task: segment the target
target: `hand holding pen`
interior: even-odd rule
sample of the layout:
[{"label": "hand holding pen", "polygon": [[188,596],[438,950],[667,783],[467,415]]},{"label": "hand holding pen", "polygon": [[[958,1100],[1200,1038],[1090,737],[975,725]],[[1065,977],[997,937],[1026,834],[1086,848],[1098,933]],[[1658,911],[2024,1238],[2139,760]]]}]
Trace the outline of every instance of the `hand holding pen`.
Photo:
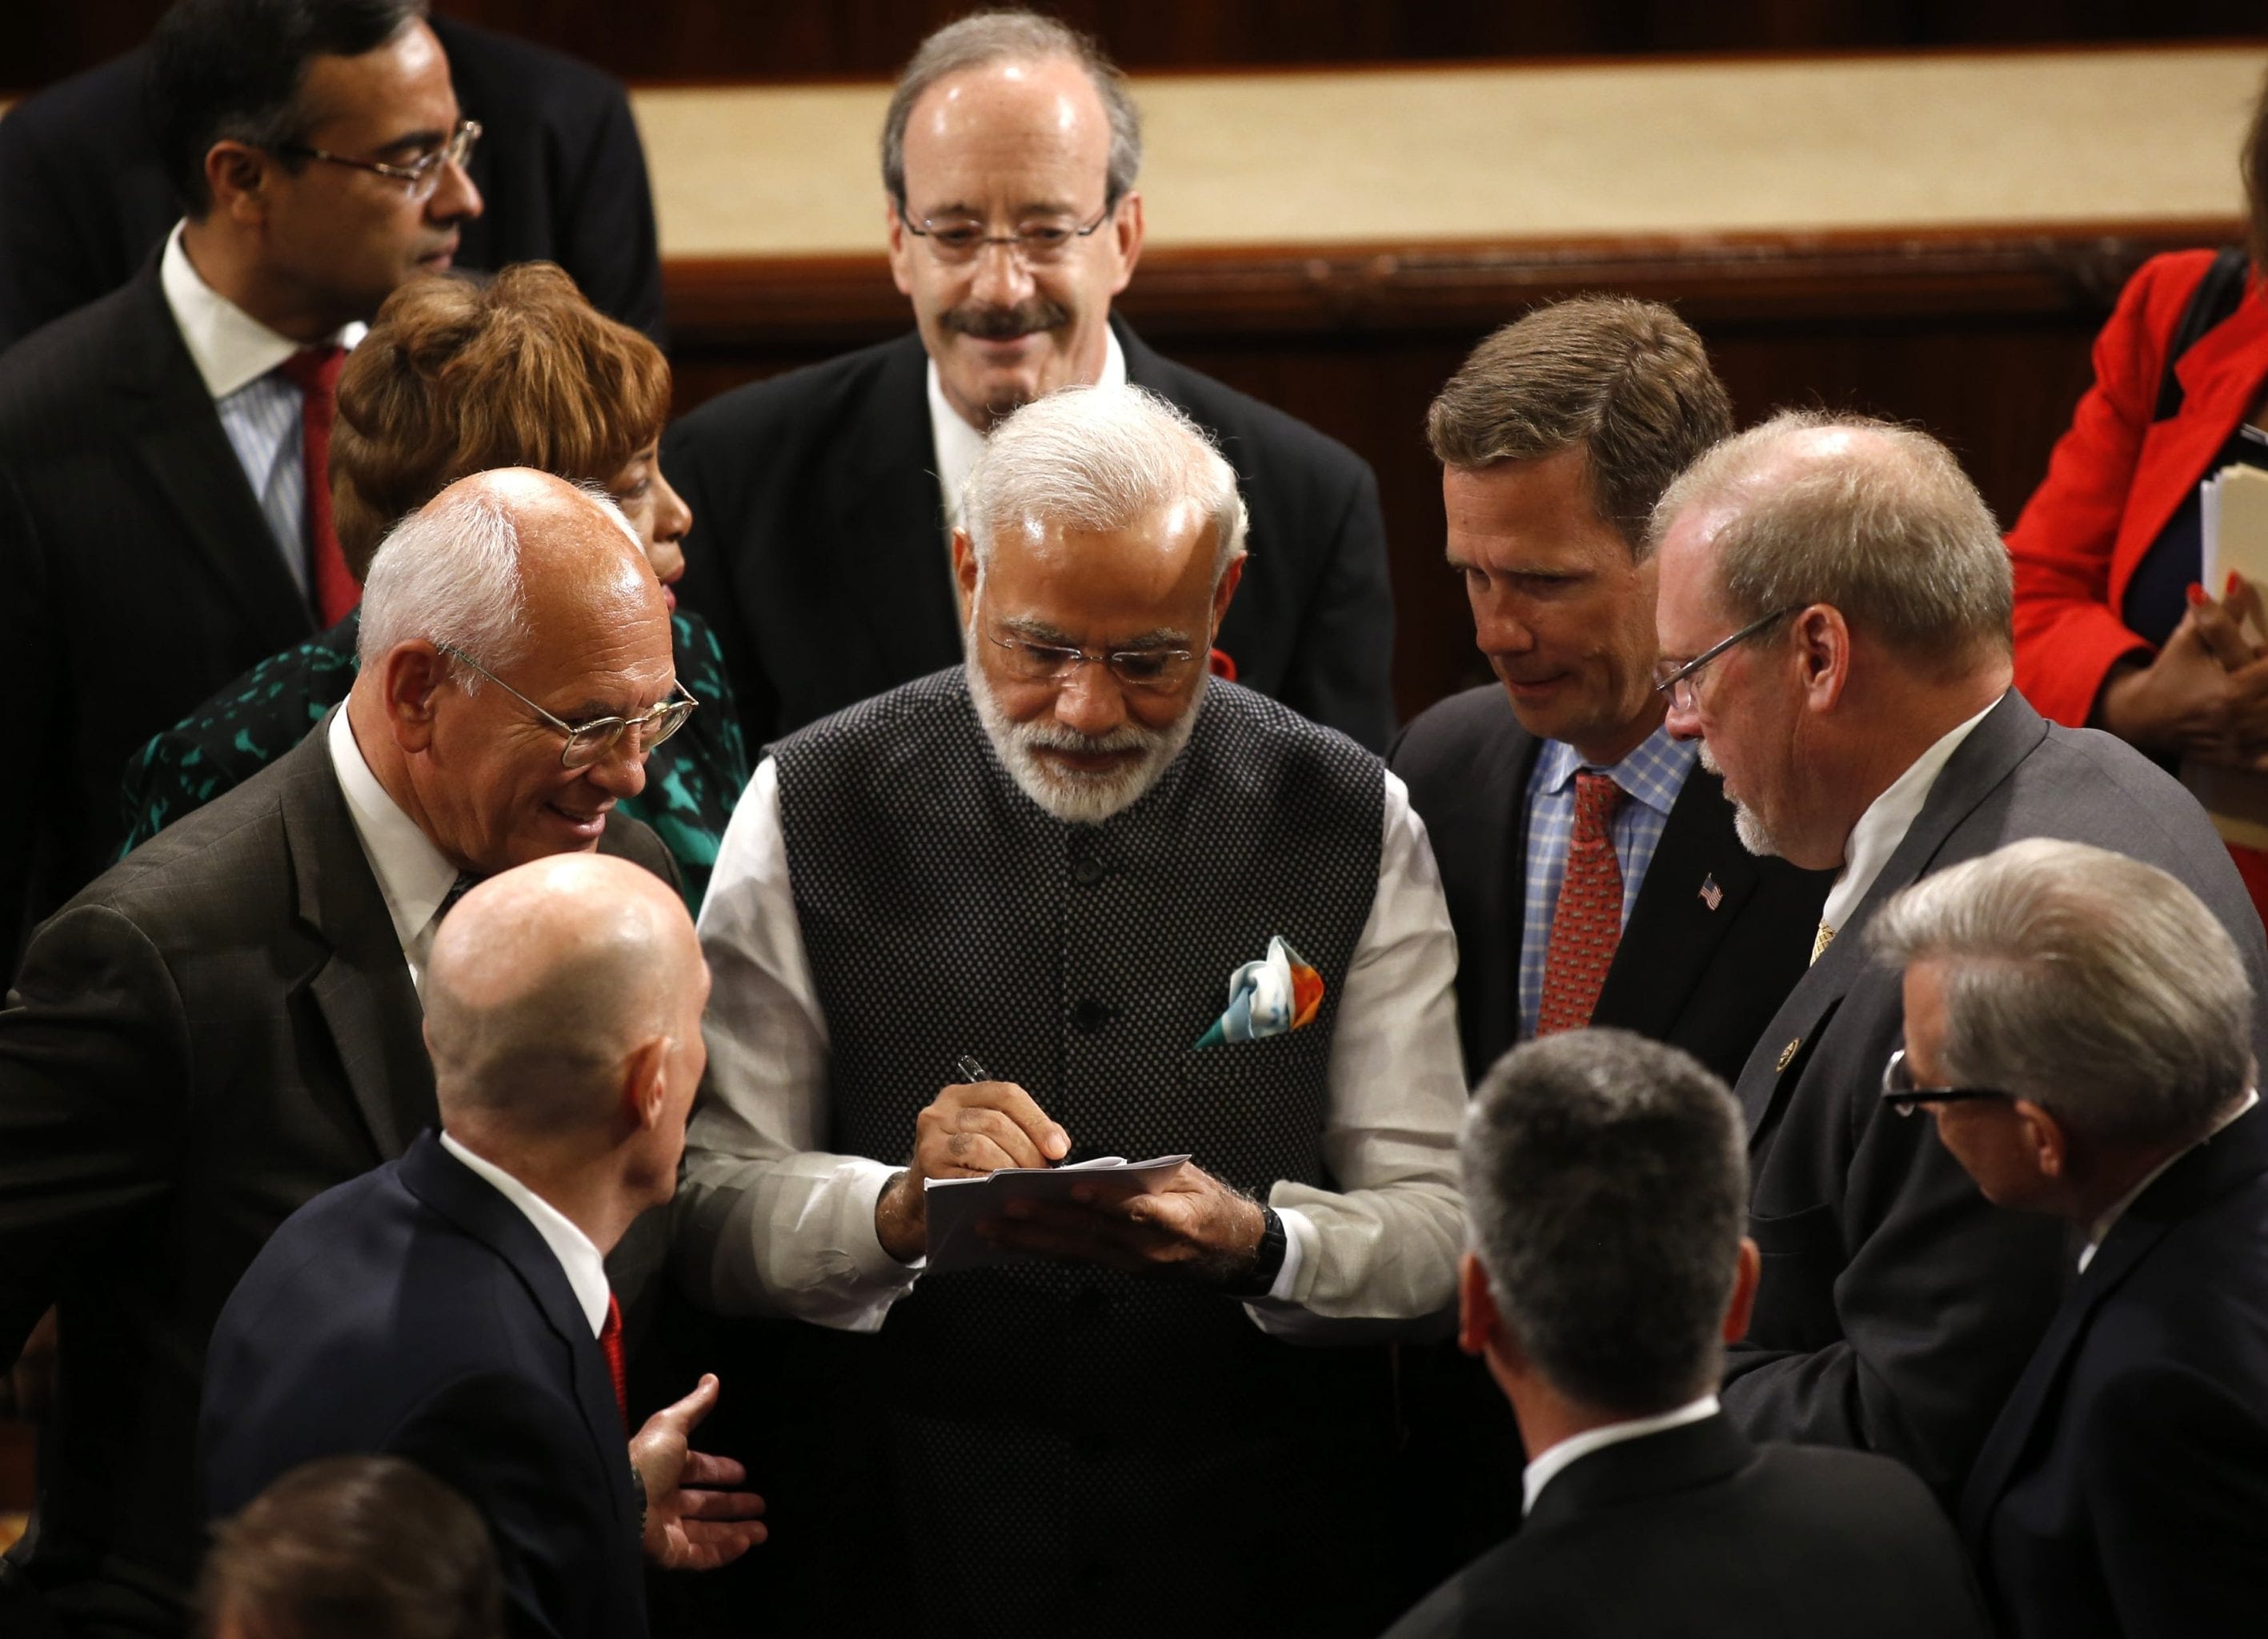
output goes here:
[{"label": "hand holding pen", "polygon": [[973,1057],[963,1054],[954,1067],[961,1082],[942,1088],[932,1103],[917,1115],[914,1150],[906,1169],[892,1179],[875,1203],[876,1233],[883,1247],[902,1262],[911,1262],[926,1250],[926,1221],[922,1190],[926,1179],[978,1176],[1008,1167],[1043,1167],[1057,1164],[1071,1152],[1070,1136],[1020,1085],[992,1080]]}]

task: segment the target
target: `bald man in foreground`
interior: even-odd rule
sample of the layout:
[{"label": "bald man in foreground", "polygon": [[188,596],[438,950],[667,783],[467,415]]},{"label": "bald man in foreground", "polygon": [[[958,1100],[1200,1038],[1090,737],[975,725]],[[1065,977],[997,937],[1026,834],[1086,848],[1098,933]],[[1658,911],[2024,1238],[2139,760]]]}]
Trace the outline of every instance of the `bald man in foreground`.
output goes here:
[{"label": "bald man in foreground", "polygon": [[469,892],[436,939],[428,971],[426,1034],[435,1066],[442,1129],[421,1136],[401,1159],[317,1198],[279,1228],[221,1313],[210,1356],[201,1441],[206,1500],[215,1516],[235,1512],[279,1474],[317,1457],[388,1452],[423,1465],[473,1501],[497,1539],[514,1633],[619,1639],[646,1632],[640,1556],[667,1567],[709,1568],[736,1557],[764,1535],[753,1494],[692,1488],[742,1481],[740,1464],[689,1452],[686,1440],[718,1394],[714,1376],[627,1438],[616,1310],[602,1259],[640,1213],[673,1197],[688,1113],[707,1058],[700,1027],[709,979],[683,904],[656,877],[619,860],[571,854],[508,871]]}]

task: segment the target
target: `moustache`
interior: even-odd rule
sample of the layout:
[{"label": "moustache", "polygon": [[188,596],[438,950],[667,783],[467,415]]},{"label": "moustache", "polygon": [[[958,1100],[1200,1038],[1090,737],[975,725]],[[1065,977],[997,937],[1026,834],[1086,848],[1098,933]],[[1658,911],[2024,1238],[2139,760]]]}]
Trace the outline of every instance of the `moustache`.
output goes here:
[{"label": "moustache", "polygon": [[945,310],[939,321],[943,329],[985,340],[1012,340],[1025,334],[1063,328],[1071,321],[1068,311],[1060,303],[1037,296],[1007,307],[964,305]]},{"label": "moustache", "polygon": [[1018,725],[1018,737],[1027,747],[1094,755],[1147,751],[1162,737],[1159,731],[1126,723],[1103,735],[1088,735],[1055,723],[1036,722]]}]

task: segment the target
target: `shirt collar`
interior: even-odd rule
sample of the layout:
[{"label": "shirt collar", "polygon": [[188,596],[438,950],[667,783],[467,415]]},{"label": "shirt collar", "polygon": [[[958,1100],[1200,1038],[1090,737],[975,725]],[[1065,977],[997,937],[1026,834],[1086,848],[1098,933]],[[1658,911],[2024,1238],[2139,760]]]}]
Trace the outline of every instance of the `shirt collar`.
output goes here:
[{"label": "shirt collar", "polygon": [[497,1190],[521,1212],[548,1245],[563,1270],[595,1338],[602,1329],[609,1309],[611,1290],[601,1253],[578,1226],[536,1193],[500,1167],[467,1148],[445,1130],[440,1134],[440,1145],[467,1167]]},{"label": "shirt collar", "polygon": [[386,790],[370,768],[355,739],[345,706],[335,711],[328,730],[328,750],[359,839],[370,862],[406,957],[418,943],[458,878],[458,871]]},{"label": "shirt collar", "polygon": [[[1697,757],[1697,742],[1676,739],[1663,724],[1617,763],[1603,769],[1627,795],[1667,817]],[[1578,772],[1589,768],[1575,747],[1565,742],[1547,740],[1537,775],[1544,791],[1556,795],[1566,790]]]},{"label": "shirt collar", "polygon": [[[191,264],[183,245],[185,222],[177,224],[166,241],[160,262],[161,289],[191,357],[211,399],[223,400],[272,371],[301,349],[302,344],[273,330],[210,287]],[[366,332],[367,326],[357,321],[345,327],[331,339],[335,344],[350,349]]]},{"label": "shirt collar", "polygon": [[[945,395],[937,364],[931,358],[926,366],[926,389],[932,434],[933,452],[949,529],[959,525],[961,492],[984,446],[984,435],[971,426],[954,409]],[[1106,327],[1106,356],[1098,386],[1122,386],[1127,379],[1125,357],[1116,331]]]},{"label": "shirt collar", "polygon": [[1938,775],[1967,738],[1999,702],[1999,699],[1940,737],[1869,805],[1852,829],[1845,843],[1845,864],[1822,905],[1822,921],[1840,934],[1852,913],[1861,903],[1926,804]]},{"label": "shirt collar", "polygon": [[2088,1242],[2079,1255],[2077,1268],[2083,1273],[2119,1218],[2150,1186],[2185,1155],[2211,1138],[2260,1102],[2257,1090],[2248,1090],[2244,1101],[2214,1123],[2213,1128],[2192,1144],[2167,1158],[2117,1201],[2090,1226]]},{"label": "shirt collar", "polygon": [[1717,1414],[1720,1407],[1717,1397],[1711,1393],[1673,1410],[1651,1416],[1602,1425],[1569,1437],[1546,1449],[1526,1466],[1523,1474],[1523,1516],[1531,1511],[1543,1488],[1564,1470],[1580,1459],[1611,1445],[1696,1422]]}]

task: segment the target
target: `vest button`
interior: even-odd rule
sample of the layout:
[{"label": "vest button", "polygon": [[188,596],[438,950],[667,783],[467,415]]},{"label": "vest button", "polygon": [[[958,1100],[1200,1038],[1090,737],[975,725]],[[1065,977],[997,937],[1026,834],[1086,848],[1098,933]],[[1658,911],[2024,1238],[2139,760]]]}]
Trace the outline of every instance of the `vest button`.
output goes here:
[{"label": "vest button", "polygon": [[1071,1017],[1072,1025],[1082,1033],[1093,1033],[1101,1030],[1116,1016],[1116,1009],[1092,998],[1079,1001],[1072,1008]]},{"label": "vest button", "polygon": [[1073,881],[1080,886],[1092,886],[1101,881],[1109,873],[1102,863],[1089,854],[1082,854],[1073,860],[1071,873]]}]

